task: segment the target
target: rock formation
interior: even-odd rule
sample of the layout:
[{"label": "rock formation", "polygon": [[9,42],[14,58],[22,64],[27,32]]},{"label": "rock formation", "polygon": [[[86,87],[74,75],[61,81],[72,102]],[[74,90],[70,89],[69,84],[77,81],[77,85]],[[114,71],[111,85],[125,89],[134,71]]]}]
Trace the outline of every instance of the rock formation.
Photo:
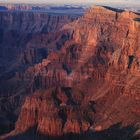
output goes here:
[{"label": "rock formation", "polygon": [[[29,53],[25,53],[22,59],[25,64],[33,65],[28,67],[24,71],[17,71],[17,76],[22,82],[27,84],[30,89],[31,94],[27,96],[23,105],[14,130],[6,136],[17,135],[17,134],[26,132],[30,128],[35,127],[35,135],[42,134],[52,136],[60,136],[71,133],[78,134],[95,130],[98,131],[105,129],[114,124],[120,122],[125,126],[134,123],[140,124],[140,100],[139,89],[140,85],[139,68],[140,59],[139,54],[139,47],[140,39],[139,35],[140,31],[140,15],[132,12],[115,9],[108,7],[94,6],[87,11],[85,15],[70,23],[64,25],[60,30],[49,36],[43,36],[46,42],[50,36],[49,43],[45,48],[50,49],[45,56],[45,58],[41,58],[40,62],[36,62],[32,61],[34,57],[39,56],[39,54],[33,51],[30,46],[34,42],[37,47],[45,45],[43,43],[39,44],[37,40],[32,39],[28,44]],[[42,50],[43,54],[46,51]]]},{"label": "rock formation", "polygon": [[[42,59],[47,58],[49,52],[53,45],[51,41],[54,37],[55,32],[59,30],[63,25],[73,20],[78,17],[74,15],[54,15],[45,13],[27,12],[19,12],[5,11],[1,11],[0,14],[0,71],[0,116],[1,120],[0,125],[0,134],[5,132],[12,128],[13,130],[14,125],[13,125],[16,120],[20,110],[19,109],[24,100],[24,96],[31,93],[30,88],[27,81],[23,81],[23,74],[26,69],[31,66],[42,61]],[[28,83],[32,83],[31,81]]]}]

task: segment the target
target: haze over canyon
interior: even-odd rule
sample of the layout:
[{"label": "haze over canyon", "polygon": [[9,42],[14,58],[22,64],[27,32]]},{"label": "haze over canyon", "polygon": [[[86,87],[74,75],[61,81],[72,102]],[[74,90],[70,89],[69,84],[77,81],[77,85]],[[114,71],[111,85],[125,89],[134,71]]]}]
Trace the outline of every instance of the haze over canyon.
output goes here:
[{"label": "haze over canyon", "polygon": [[140,52],[140,14],[138,10],[127,10],[95,5],[90,8],[79,6],[72,6],[68,5],[59,7],[53,6],[43,8],[34,6],[30,6],[4,5],[0,11],[0,140],[61,140],[135,140],[139,140],[140,130]]}]

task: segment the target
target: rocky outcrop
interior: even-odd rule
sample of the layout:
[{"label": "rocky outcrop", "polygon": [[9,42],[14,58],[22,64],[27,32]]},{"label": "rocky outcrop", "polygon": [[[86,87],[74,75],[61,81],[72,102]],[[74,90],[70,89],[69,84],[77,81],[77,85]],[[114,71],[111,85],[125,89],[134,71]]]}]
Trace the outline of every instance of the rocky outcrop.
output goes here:
[{"label": "rocky outcrop", "polygon": [[[25,132],[30,128],[37,126],[36,132],[38,135],[41,134],[53,136],[59,136],[64,135],[68,133],[77,133],[86,132],[90,127],[91,123],[88,119],[88,118],[87,114],[90,113],[91,115],[95,115],[90,106],[91,105],[87,105],[86,108],[81,108],[81,106],[75,103],[68,93],[69,89],[63,88],[54,88],[49,90],[43,91],[38,91],[31,97],[27,97],[22,107],[20,115],[16,124],[16,129],[12,133],[12,134],[16,134]],[[59,97],[61,96],[62,98]],[[23,124],[24,121],[24,126]]]}]

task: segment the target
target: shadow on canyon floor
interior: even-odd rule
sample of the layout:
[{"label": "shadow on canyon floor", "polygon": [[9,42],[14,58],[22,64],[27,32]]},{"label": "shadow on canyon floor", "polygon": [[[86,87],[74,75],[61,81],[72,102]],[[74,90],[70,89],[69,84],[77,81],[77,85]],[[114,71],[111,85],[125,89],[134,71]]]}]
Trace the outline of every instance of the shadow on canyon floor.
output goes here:
[{"label": "shadow on canyon floor", "polygon": [[118,123],[105,130],[98,132],[88,132],[81,134],[67,134],[63,136],[59,137],[53,137],[45,135],[41,135],[41,134],[36,135],[35,127],[29,130],[23,134],[21,134],[11,137],[10,137],[5,140],[140,140],[140,136],[135,134],[138,129],[138,127],[134,125],[130,125],[126,127],[122,127],[121,123]]}]

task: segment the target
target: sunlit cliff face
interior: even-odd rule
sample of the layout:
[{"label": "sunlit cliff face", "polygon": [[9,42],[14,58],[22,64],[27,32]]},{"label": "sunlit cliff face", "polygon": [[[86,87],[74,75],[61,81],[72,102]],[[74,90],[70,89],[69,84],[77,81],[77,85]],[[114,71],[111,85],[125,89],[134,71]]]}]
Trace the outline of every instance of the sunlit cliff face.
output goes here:
[{"label": "sunlit cliff face", "polygon": [[[139,70],[139,65],[140,61],[139,50],[140,36],[139,38],[140,29],[139,14],[127,11],[120,10],[108,7],[95,6],[86,11],[86,13],[81,17],[72,19],[72,17],[68,17],[54,18],[54,22],[56,26],[51,26],[52,21],[47,24],[45,28],[51,27],[49,28],[55,29],[44,33],[37,31],[27,43],[23,53],[19,62],[15,67],[16,69],[16,75],[5,81],[12,82],[16,80],[24,84],[18,85],[20,91],[16,90],[19,98],[21,97],[21,90],[26,89],[23,93],[27,95],[24,100],[16,123],[15,128],[12,132],[5,135],[1,138],[15,138],[19,139],[25,136],[32,136],[37,139],[54,138],[61,138],[62,135],[67,139],[71,139],[70,134],[74,136],[73,139],[77,139],[77,136],[83,136],[83,139],[98,139],[98,135],[94,132],[100,131],[100,139],[109,139],[113,140],[116,138],[124,137],[124,140],[133,136],[127,128],[128,125],[140,123],[140,106],[139,102],[140,100],[139,89],[140,85]],[[119,133],[113,133],[112,130],[115,127]],[[111,127],[111,126],[121,122],[121,125]],[[18,68],[25,66],[23,71]],[[69,23],[63,23],[63,21],[69,21]],[[123,132],[127,135],[122,135],[122,130],[123,128]],[[46,57],[41,58],[42,55]],[[51,16],[48,20],[52,19]],[[13,96],[12,100],[15,101]],[[63,24],[63,26],[57,26]]]}]

